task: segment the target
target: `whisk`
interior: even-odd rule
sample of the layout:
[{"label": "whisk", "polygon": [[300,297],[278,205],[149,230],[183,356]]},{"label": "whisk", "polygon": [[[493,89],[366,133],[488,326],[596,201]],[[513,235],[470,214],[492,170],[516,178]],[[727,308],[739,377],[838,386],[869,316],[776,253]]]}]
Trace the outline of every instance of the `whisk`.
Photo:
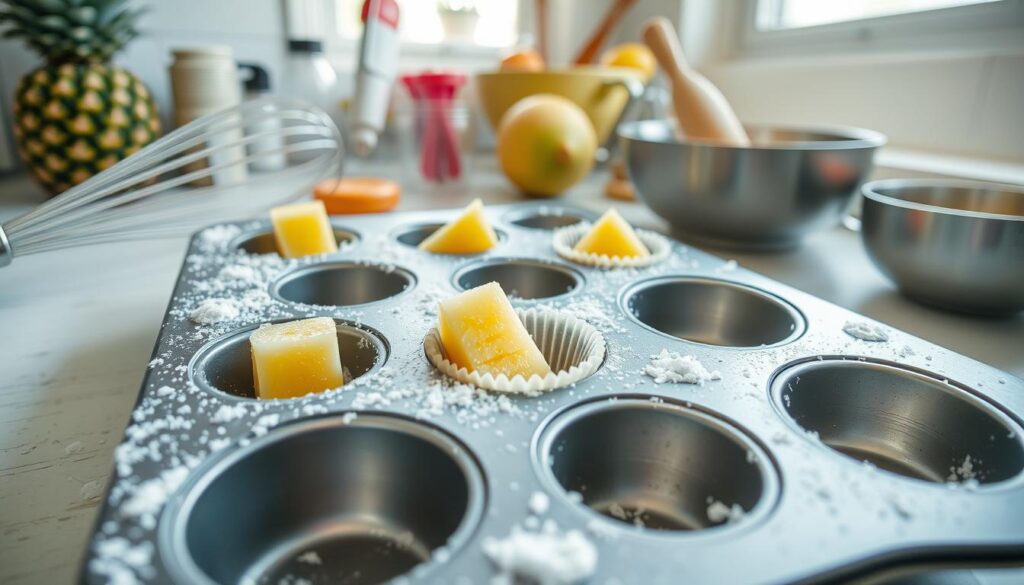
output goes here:
[{"label": "whisk", "polygon": [[[174,131],[118,163],[29,212],[0,225],[0,267],[10,264],[14,257],[59,249],[112,241],[181,235],[217,221],[249,217],[275,204],[308,193],[312,185],[328,176],[340,176],[343,153],[342,136],[326,112],[298,100],[265,97],[204,116]],[[270,160],[281,166],[279,170],[257,173],[246,173],[249,163]]]}]

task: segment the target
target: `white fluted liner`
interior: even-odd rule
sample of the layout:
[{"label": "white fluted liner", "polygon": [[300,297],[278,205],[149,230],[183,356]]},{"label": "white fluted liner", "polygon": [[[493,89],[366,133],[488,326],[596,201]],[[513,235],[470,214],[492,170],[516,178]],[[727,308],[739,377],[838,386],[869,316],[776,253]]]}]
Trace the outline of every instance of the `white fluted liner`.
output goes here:
[{"label": "white fluted liner", "polygon": [[593,226],[587,222],[582,222],[577,224],[556,230],[553,236],[553,246],[556,252],[562,257],[576,263],[588,266],[608,269],[619,268],[640,268],[653,265],[666,259],[671,251],[671,245],[667,238],[653,231],[640,229],[635,230],[638,237],[651,254],[645,257],[623,257],[602,255],[577,251],[573,248]]},{"label": "white fluted liner", "polygon": [[592,374],[599,368],[605,356],[606,346],[604,338],[598,330],[586,322],[566,312],[547,309],[530,308],[515,310],[548,363],[553,373],[543,377],[534,374],[529,380],[518,374],[510,380],[504,373],[496,376],[490,373],[471,372],[464,368],[460,368],[448,360],[436,328],[430,330],[424,340],[424,350],[427,357],[436,368],[450,378],[491,391],[535,395],[575,383]]}]

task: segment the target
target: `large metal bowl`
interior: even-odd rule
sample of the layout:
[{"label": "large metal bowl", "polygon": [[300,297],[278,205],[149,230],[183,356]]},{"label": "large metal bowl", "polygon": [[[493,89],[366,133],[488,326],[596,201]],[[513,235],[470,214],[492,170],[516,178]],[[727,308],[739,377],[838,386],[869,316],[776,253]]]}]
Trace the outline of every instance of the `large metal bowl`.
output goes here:
[{"label": "large metal bowl", "polygon": [[630,175],[640,199],[671,224],[679,237],[720,247],[754,249],[777,249],[797,246],[808,233],[835,225],[842,218],[858,188],[870,173],[875,150],[885,142],[884,136],[873,131],[848,128],[782,128],[755,126],[746,127],[753,146],[734,147],[708,142],[677,140],[672,122],[655,120],[625,123],[619,129]]},{"label": "large metal bowl", "polygon": [[913,299],[943,308],[982,314],[1013,314],[1024,309],[1024,188],[996,184],[945,180],[897,180],[872,181],[863,186],[862,239],[868,254],[883,273],[896,283],[902,293]]}]

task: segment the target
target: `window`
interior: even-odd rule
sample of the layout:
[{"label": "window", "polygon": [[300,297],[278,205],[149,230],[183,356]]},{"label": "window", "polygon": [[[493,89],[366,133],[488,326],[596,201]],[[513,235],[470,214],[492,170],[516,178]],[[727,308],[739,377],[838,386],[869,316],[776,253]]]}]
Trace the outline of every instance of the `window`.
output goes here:
[{"label": "window", "polygon": [[[515,0],[397,0],[400,10],[400,34],[403,42],[422,45],[457,44],[490,47],[509,47],[517,41],[519,2]],[[343,39],[358,39],[361,33],[362,25],[359,14],[364,0],[335,0],[336,28]]]},{"label": "window", "polygon": [[833,0],[829,1],[813,0],[760,0],[758,3],[756,25],[759,30],[774,30],[798,28],[873,18],[898,14],[905,14],[961,6],[991,2],[996,0]]},{"label": "window", "polygon": [[816,56],[829,53],[856,53],[914,51],[1007,50],[1017,51],[1024,47],[1024,0],[744,0],[738,2],[733,39],[734,55],[755,58],[778,56]]}]

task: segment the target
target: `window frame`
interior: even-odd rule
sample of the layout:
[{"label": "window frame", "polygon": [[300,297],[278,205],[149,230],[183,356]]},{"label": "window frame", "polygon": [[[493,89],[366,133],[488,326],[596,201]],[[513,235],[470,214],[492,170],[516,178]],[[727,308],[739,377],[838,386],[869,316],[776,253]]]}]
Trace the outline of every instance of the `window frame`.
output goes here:
[{"label": "window frame", "polygon": [[[484,46],[465,41],[444,41],[437,43],[429,43],[411,42],[402,40],[402,53],[410,56],[427,58],[432,57],[457,59],[494,58],[511,47]],[[350,53],[359,51],[359,39],[344,37],[336,26],[337,18],[338,0],[329,0],[326,20],[326,44],[330,53]],[[528,0],[505,0],[517,3],[518,19],[515,27],[519,35],[524,31],[524,10]]]},{"label": "window frame", "polygon": [[736,31],[733,52],[736,56],[753,58],[802,55],[811,52],[815,54],[868,53],[911,51],[979,49],[1024,49],[1024,0],[1000,0],[996,2],[950,7],[796,28],[765,30],[757,29],[757,13],[761,2],[779,0],[741,0],[735,20]]}]

